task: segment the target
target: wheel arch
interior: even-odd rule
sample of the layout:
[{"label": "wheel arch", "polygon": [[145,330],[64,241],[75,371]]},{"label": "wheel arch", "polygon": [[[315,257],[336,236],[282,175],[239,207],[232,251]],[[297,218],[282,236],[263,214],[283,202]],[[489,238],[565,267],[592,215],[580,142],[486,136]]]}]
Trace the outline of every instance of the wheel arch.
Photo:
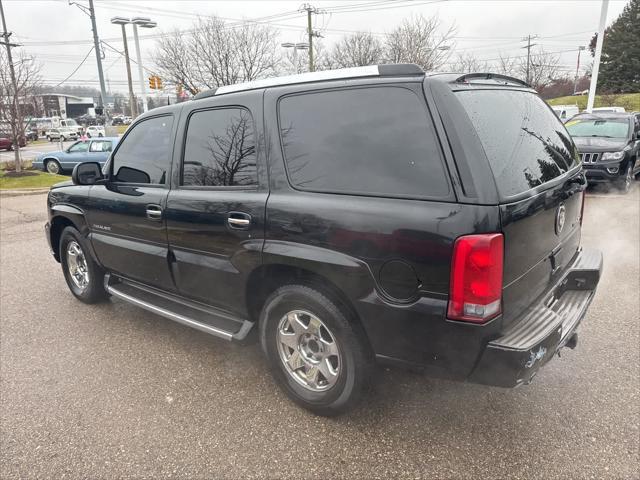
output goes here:
[{"label": "wheel arch", "polygon": [[249,319],[257,324],[262,308],[268,297],[280,287],[289,284],[302,284],[316,289],[330,296],[348,311],[357,328],[362,332],[369,345],[371,345],[365,326],[356,309],[353,300],[353,290],[337,281],[337,275],[344,275],[338,271],[335,275],[327,275],[325,271],[320,271],[311,264],[295,265],[288,263],[268,263],[255,268],[250,274],[246,285],[245,296]]},{"label": "wheel arch", "polygon": [[[69,226],[78,230],[83,237],[87,238],[89,233],[84,214],[79,208],[69,205],[55,205],[51,207],[51,215],[49,233],[50,237],[51,247],[54,253],[54,257],[59,262],[59,252],[60,238],[64,229]],[[97,260],[92,248],[89,248],[91,254],[96,262]]]},{"label": "wheel arch", "polygon": [[46,166],[49,161],[56,161],[60,167],[61,172],[62,170],[62,166],[61,162],[59,158],[55,156],[47,156],[43,157],[41,161],[42,161],[43,168],[46,172]]}]

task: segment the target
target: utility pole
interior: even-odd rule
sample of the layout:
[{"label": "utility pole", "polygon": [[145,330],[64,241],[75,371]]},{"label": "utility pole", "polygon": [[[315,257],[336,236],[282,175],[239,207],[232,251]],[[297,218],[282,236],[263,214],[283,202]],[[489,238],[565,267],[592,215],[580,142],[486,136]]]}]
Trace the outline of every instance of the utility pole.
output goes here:
[{"label": "utility pole", "polygon": [[309,49],[309,71],[311,72],[315,71],[314,59],[313,42],[313,38],[323,36],[318,32],[313,30],[312,21],[312,14],[324,13],[310,4],[304,4],[299,10],[300,12],[305,11],[307,12],[307,29]]},{"label": "utility pole", "polygon": [[2,21],[3,35],[4,40],[3,44],[6,46],[9,67],[13,91],[13,120],[11,123],[12,134],[14,143],[14,147],[15,169],[18,174],[21,170],[21,165],[19,141],[19,129],[18,122],[21,122],[21,117],[19,113],[18,89],[14,66],[12,58],[11,47],[16,47],[19,45],[8,42],[11,35],[7,29],[2,0],[0,0],[0,14]]},{"label": "utility pole", "polygon": [[602,0],[601,9],[601,13],[597,38],[596,43],[596,48],[591,78],[586,111],[591,112],[592,111],[594,104],[598,77],[602,51],[608,6],[609,0]]},{"label": "utility pole", "polygon": [[93,0],[89,0],[89,14],[91,20],[94,44],[94,48],[96,57],[101,93],[99,107],[103,107],[103,115],[106,102],[106,89],[102,65],[102,61],[99,38],[98,36]]},{"label": "utility pole", "polygon": [[107,93],[102,65],[102,58],[99,38],[96,24],[96,20],[93,0],[89,0],[89,7],[69,0],[69,5],[74,5],[80,9],[84,13],[90,17],[92,32],[93,33],[94,49],[96,57],[98,72],[101,94],[99,99],[98,106],[103,108],[103,114],[106,114],[106,107],[105,109]]},{"label": "utility pole", "polygon": [[538,38],[538,35],[527,35],[529,36],[523,38],[522,41],[527,41],[527,45],[525,47],[521,47],[527,49],[527,53],[526,76],[526,83],[529,84],[530,80],[530,57],[531,47],[532,47],[538,44],[532,44],[530,40]]},{"label": "utility pole", "polygon": [[586,46],[579,46],[578,49],[577,64],[575,77],[574,82],[574,89],[573,94],[576,95],[577,91],[577,86],[579,73],[580,61],[580,57],[581,51],[585,50]]}]

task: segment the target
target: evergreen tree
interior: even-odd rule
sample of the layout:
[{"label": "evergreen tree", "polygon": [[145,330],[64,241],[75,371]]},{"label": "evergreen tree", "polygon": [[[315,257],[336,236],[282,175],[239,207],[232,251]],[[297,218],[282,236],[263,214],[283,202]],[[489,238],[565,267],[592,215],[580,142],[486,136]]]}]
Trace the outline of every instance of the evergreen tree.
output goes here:
[{"label": "evergreen tree", "polygon": [[619,17],[605,31],[604,42],[598,81],[598,90],[620,93],[640,92],[640,0],[630,0]]}]

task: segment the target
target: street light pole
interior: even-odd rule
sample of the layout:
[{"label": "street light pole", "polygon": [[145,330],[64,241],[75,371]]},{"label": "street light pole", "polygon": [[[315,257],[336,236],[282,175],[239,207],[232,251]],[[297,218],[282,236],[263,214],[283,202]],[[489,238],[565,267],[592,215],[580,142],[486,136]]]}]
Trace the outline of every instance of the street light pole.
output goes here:
[{"label": "street light pole", "polygon": [[127,72],[127,76],[129,92],[129,100],[131,113],[131,117],[134,118],[137,116],[137,108],[133,91],[132,79],[130,62],[127,39],[125,25],[131,22],[128,18],[118,17],[114,17],[110,20],[112,24],[117,24],[121,25],[124,46],[124,50],[125,60]]},{"label": "street light pole", "polygon": [[146,112],[148,111],[146,84],[144,80],[144,75],[142,61],[140,51],[138,32],[137,27],[139,26],[143,28],[153,28],[158,25],[156,22],[152,22],[149,18],[140,17],[136,17],[131,20],[133,28],[138,70],[139,82],[143,104],[143,111]]},{"label": "street light pole", "polygon": [[606,24],[606,19],[609,0],[602,0],[601,9],[601,13],[597,38],[596,43],[595,57],[594,59],[587,104],[587,112],[591,112],[594,105],[596,89],[602,50],[604,39],[604,35]]},{"label": "street light pole", "polygon": [[304,42],[298,43],[287,42],[281,44],[282,47],[287,48],[293,48],[293,60],[295,68],[295,74],[299,73],[298,65],[297,60],[297,50],[306,50],[310,48],[309,44]]}]

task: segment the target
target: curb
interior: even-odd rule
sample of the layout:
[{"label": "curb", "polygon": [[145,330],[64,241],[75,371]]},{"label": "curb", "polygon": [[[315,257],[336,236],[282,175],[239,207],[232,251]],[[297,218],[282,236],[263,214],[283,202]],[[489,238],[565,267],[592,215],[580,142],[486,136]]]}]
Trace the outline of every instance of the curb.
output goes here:
[{"label": "curb", "polygon": [[0,198],[21,196],[34,195],[47,193],[51,189],[48,187],[46,188],[22,189],[14,189],[0,190]]}]

